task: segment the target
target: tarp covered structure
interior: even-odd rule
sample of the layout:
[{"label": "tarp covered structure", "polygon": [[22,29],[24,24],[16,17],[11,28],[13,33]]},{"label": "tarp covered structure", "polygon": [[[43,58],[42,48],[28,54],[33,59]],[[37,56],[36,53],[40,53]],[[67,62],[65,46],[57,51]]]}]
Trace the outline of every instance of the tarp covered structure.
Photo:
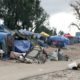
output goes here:
[{"label": "tarp covered structure", "polygon": [[27,29],[22,29],[18,31],[24,35],[33,35],[35,33],[25,30]]},{"label": "tarp covered structure", "polygon": [[30,41],[24,40],[15,40],[14,43],[13,47],[13,51],[21,53],[25,53],[25,52],[29,51],[32,45],[31,45]]},{"label": "tarp covered structure", "polygon": [[7,30],[5,25],[0,25],[0,45],[2,48],[5,54],[8,54],[7,44],[8,46],[7,42],[6,42],[8,37],[10,36],[11,38],[11,32],[10,32]]},{"label": "tarp covered structure", "polygon": [[47,37],[49,36],[50,35],[44,32],[41,32],[40,34],[46,37]]},{"label": "tarp covered structure", "polygon": [[34,33],[34,37],[39,39],[42,35],[38,33]]},{"label": "tarp covered structure", "polygon": [[57,35],[55,36],[50,36],[49,40],[50,39],[52,41],[62,41],[66,44],[69,44],[69,39],[63,36],[59,36]]},{"label": "tarp covered structure", "polygon": [[68,34],[64,34],[64,37],[68,38],[72,38],[73,36],[71,34],[67,33]]},{"label": "tarp covered structure", "polygon": [[43,47],[47,47],[48,45],[42,40],[37,40],[38,44]]}]

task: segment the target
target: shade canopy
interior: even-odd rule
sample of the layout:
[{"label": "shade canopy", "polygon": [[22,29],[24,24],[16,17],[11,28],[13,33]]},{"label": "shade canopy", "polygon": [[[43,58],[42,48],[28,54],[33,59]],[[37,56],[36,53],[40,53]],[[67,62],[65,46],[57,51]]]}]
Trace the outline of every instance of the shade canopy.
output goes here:
[{"label": "shade canopy", "polygon": [[71,34],[67,33],[68,34],[64,34],[64,37],[68,38],[72,38],[73,36]]},{"label": "shade canopy", "polygon": [[49,40],[50,39],[52,41],[62,41],[67,44],[69,44],[69,39],[63,36],[61,36],[55,35],[57,36],[50,36]]},{"label": "shade canopy", "polygon": [[40,34],[46,37],[47,37],[49,36],[50,35],[44,32],[41,32]]}]

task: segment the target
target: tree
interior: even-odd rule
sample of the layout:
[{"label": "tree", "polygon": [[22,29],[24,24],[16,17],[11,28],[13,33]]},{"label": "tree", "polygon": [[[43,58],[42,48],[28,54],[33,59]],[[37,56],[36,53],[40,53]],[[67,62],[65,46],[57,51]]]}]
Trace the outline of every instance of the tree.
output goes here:
[{"label": "tree", "polygon": [[59,35],[63,35],[65,33],[63,31],[59,31]]},{"label": "tree", "polygon": [[56,28],[53,28],[53,34],[51,35],[57,35],[57,31]]},{"label": "tree", "polygon": [[76,15],[77,23],[74,22],[69,25],[71,26],[72,25],[76,26],[80,31],[80,1],[78,0],[74,1],[76,2],[70,4],[70,5],[74,10],[74,14]]},{"label": "tree", "polygon": [[[16,29],[16,24],[18,20],[19,22],[19,20],[23,22],[23,28],[25,25],[28,30],[31,26],[32,30],[35,28],[35,29],[39,27],[44,24],[45,21],[47,17],[47,14],[44,10],[40,5],[40,0],[0,0],[0,15],[2,15],[4,17],[5,23],[10,29]],[[35,26],[32,24],[35,23]]]},{"label": "tree", "polygon": [[35,32],[38,33],[45,32],[49,34],[50,36],[52,34],[52,30],[50,30],[44,26],[40,26],[42,27],[36,28]]},{"label": "tree", "polygon": [[34,12],[35,16],[35,17],[33,21],[34,25],[34,27],[32,27],[31,32],[34,28],[35,29],[34,32],[38,31],[40,27],[41,28],[45,26],[44,24],[46,20],[47,20],[49,16],[44,10],[41,6],[40,8],[40,1],[36,0],[35,13]]}]

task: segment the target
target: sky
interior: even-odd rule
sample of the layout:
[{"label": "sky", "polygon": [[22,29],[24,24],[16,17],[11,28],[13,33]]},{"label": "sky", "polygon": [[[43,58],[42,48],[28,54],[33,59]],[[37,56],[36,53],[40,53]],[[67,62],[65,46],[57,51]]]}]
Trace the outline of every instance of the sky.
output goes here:
[{"label": "sky", "polygon": [[57,30],[58,33],[60,30],[61,30],[65,32],[66,33],[70,33],[74,36],[75,36],[75,32],[80,31],[75,27],[73,26],[69,27],[69,26],[71,23],[76,21],[75,17],[73,13],[73,8],[70,7],[70,3],[71,3],[75,0],[41,0],[41,5],[50,16],[49,19],[49,27],[53,29],[54,26]]}]

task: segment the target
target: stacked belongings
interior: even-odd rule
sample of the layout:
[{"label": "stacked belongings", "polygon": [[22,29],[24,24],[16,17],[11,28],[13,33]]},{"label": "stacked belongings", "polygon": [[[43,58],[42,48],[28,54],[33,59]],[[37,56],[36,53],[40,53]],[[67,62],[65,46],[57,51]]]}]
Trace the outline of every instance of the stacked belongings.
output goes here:
[{"label": "stacked belongings", "polygon": [[45,63],[47,58],[46,55],[46,53],[44,53],[44,49],[43,49],[39,46],[35,46],[33,50],[29,52],[29,55],[28,53],[25,59],[27,59],[28,58],[33,60],[33,62],[38,63]]},{"label": "stacked belongings", "polygon": [[[16,58],[18,61],[27,63],[31,63],[35,62],[40,63],[44,63],[46,60],[45,54],[43,54],[43,49],[39,47],[41,46],[37,47],[34,47],[31,41],[32,40],[27,39],[29,40],[23,40],[25,39],[21,40],[20,39],[18,40],[14,40],[14,42],[13,49],[11,54],[11,58]],[[21,36],[20,35],[20,37],[21,37]]]},{"label": "stacked belongings", "polygon": [[62,50],[59,48],[58,49],[58,50],[53,51],[49,53],[47,53],[48,55],[48,59],[51,61],[68,61],[69,57],[68,56],[63,54]]},{"label": "stacked belongings", "polygon": [[[11,53],[11,58],[16,58],[18,61],[28,63],[45,63],[46,61],[46,54],[44,53],[42,48],[40,48],[40,46],[35,47],[31,49],[31,47],[30,42],[26,41],[20,41],[21,40],[17,41],[16,46],[15,44],[14,47],[14,48],[12,52]],[[20,43],[21,44],[17,44],[19,41]],[[21,43],[22,42],[22,45]],[[28,43],[27,44],[27,42],[28,42]]]},{"label": "stacked belongings", "polygon": [[48,47],[48,43],[47,45],[43,40],[37,40],[37,42],[40,46],[44,47]]},{"label": "stacked belongings", "polygon": [[4,32],[0,32],[0,49],[3,50],[4,53],[2,59],[5,60],[9,59],[9,55],[8,51],[10,51],[8,49],[9,45],[7,41],[10,36],[11,39],[11,34],[9,33]]},{"label": "stacked belongings", "polygon": [[38,41],[38,44],[40,44],[40,46],[44,47],[48,47],[47,40],[47,39],[49,36],[50,35],[44,32],[39,33],[41,34],[41,35]]},{"label": "stacked belongings", "polygon": [[10,54],[10,58],[17,59],[21,56],[25,56],[27,53],[28,52],[32,49],[32,45],[31,45],[30,41],[26,40],[14,40],[13,48]]},{"label": "stacked belongings", "polygon": [[11,53],[10,54],[10,58],[15,59],[19,59],[17,58],[23,55],[25,56],[26,55],[26,51],[27,53],[30,49],[31,51],[32,45],[30,41],[29,39],[28,41],[28,37],[24,35],[20,32],[17,30],[16,29],[14,36],[14,41]]},{"label": "stacked belongings", "polygon": [[38,44],[43,47],[48,47],[47,40],[46,41],[47,38],[43,36],[41,36],[37,41]]}]

